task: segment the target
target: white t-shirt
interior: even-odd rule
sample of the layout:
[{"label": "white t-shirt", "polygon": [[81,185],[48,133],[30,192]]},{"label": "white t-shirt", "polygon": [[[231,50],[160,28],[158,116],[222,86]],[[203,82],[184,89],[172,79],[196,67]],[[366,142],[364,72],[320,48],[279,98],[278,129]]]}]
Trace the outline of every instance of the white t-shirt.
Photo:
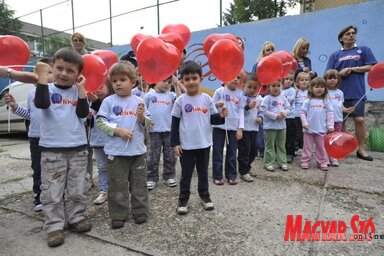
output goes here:
[{"label": "white t-shirt", "polygon": [[260,95],[256,96],[252,96],[244,95],[245,99],[247,105],[252,102],[256,101],[256,107],[248,110],[244,110],[244,131],[259,131],[259,125],[256,121],[257,117],[260,116],[260,108],[261,102],[263,98]]},{"label": "white t-shirt", "polygon": [[151,116],[151,120],[152,124],[149,132],[170,132],[171,128],[171,119],[172,121],[171,115],[174,103],[177,95],[173,92],[161,92],[151,91],[145,95],[144,100],[145,103]]},{"label": "white t-shirt", "polygon": [[342,122],[343,120],[343,109],[344,97],[344,93],[339,89],[335,89],[337,90],[328,90],[328,97],[333,108],[334,112],[334,122]]}]

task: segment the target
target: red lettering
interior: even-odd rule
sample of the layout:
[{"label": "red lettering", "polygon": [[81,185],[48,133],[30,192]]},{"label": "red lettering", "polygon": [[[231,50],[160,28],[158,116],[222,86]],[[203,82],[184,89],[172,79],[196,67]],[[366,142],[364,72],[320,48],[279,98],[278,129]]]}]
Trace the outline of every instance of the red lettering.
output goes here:
[{"label": "red lettering", "polygon": [[[297,215],[295,221],[293,215],[288,215],[286,221],[285,233],[284,237],[284,241],[289,241],[287,240],[294,241],[301,241],[302,225],[302,215]],[[296,237],[297,235],[297,239]]]},{"label": "red lettering", "polygon": [[321,222],[320,221],[316,221],[312,227],[312,234],[311,234],[313,242],[314,241],[318,241],[320,240],[320,236],[321,232],[320,231],[316,231],[316,230],[320,225]]},{"label": "red lettering", "polygon": [[308,240],[306,241],[311,241],[311,220],[310,222],[309,220],[305,222],[304,229],[301,239],[301,241]]},{"label": "red lettering", "polygon": [[327,233],[329,229],[330,223],[330,221],[325,221],[327,222],[321,221],[322,235],[322,241],[327,241],[326,239]]}]

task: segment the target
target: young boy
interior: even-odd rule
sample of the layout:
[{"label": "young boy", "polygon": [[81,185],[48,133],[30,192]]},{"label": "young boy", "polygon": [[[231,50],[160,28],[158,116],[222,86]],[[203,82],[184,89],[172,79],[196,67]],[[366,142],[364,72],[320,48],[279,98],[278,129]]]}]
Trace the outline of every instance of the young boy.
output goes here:
[{"label": "young boy", "polygon": [[172,76],[165,80],[157,83],[157,90],[148,92],[144,99],[147,108],[151,116],[152,125],[149,131],[149,140],[151,144],[149,148],[153,149],[148,153],[147,170],[147,186],[148,190],[153,190],[159,180],[159,166],[161,151],[163,148],[163,172],[162,176],[167,186],[172,187],[178,186],[175,179],[176,171],[175,167],[176,163],[176,158],[170,143],[171,119],[171,114],[176,97],[180,95],[180,90],[178,90],[178,95],[173,92],[171,92]]},{"label": "young boy", "polygon": [[136,224],[140,224],[146,222],[149,216],[148,193],[146,185],[147,180],[145,159],[146,147],[144,141],[144,131],[145,127],[149,127],[150,123],[143,99],[132,94],[132,89],[136,81],[136,71],[133,65],[128,62],[123,61],[114,64],[110,69],[109,74],[113,90],[115,94],[111,95],[104,99],[97,115],[96,124],[101,130],[109,135],[104,147],[104,152],[108,155],[107,159],[108,181],[109,185],[108,196],[108,203],[109,213],[111,220],[111,227],[114,229],[122,228],[129,215],[130,202],[131,204],[131,211]]},{"label": "young boy", "polygon": [[198,192],[201,199],[201,204],[205,210],[212,210],[214,206],[211,200],[208,187],[208,168],[210,147],[212,144],[212,131],[211,124],[220,124],[224,123],[224,117],[227,116],[227,110],[224,106],[219,115],[211,98],[207,94],[200,92],[200,83],[202,80],[202,69],[196,62],[190,61],[186,61],[182,66],[180,71],[182,82],[186,89],[187,93],[177,98],[172,112],[171,141],[171,146],[174,147],[175,154],[181,158],[181,164],[182,170],[180,182],[180,192],[177,213],[181,215],[188,213],[188,202],[190,195],[190,185],[194,168],[196,167],[198,178]]},{"label": "young boy", "polygon": [[[87,141],[84,126],[84,119],[88,114],[89,108],[84,88],[85,78],[80,74],[83,67],[83,61],[81,55],[68,48],[64,48],[57,51],[53,58],[53,69],[54,83],[48,83],[49,65],[44,63],[36,63],[36,73],[38,77],[38,82],[35,95],[35,107],[42,109],[39,144],[41,148],[41,197],[42,209],[45,216],[45,224],[48,234],[47,242],[50,247],[60,246],[64,241],[63,230],[66,219],[68,223],[68,228],[75,232],[88,232],[92,227],[86,217],[86,177],[87,157],[88,153],[86,149]],[[66,196],[65,211],[63,201],[64,189],[66,189]]]},{"label": "young boy", "polygon": [[[36,108],[34,101],[35,93],[35,89],[34,89],[28,93],[27,100],[27,107],[25,108],[17,104],[17,103],[11,93],[6,93],[5,100],[6,104],[11,107],[13,113],[19,116],[24,118],[29,121],[28,132],[28,136],[30,145],[31,161],[31,167],[33,171],[33,191],[35,195],[34,198],[34,211],[38,212],[42,211],[42,205],[40,200],[41,188],[40,190],[41,182],[41,150],[39,146],[40,131],[41,117],[41,109]],[[38,61],[43,63],[52,64],[52,58],[43,58]],[[48,82],[50,83],[54,81],[53,77],[50,70]]]},{"label": "young boy", "polygon": [[212,166],[213,172],[213,181],[215,185],[224,185],[223,174],[223,156],[224,154],[223,149],[225,145],[227,150],[225,160],[225,177],[230,185],[236,185],[238,182],[236,178],[237,176],[237,165],[236,161],[237,145],[238,140],[242,139],[244,126],[244,115],[245,99],[242,92],[238,87],[241,82],[241,73],[236,77],[215,91],[213,98],[216,107],[219,109],[225,106],[229,110],[229,115],[226,119],[225,125],[220,125],[214,126],[213,133],[213,162]]},{"label": "young boy", "polygon": [[259,89],[261,85],[257,78],[256,73],[250,73],[246,75],[244,91],[243,91],[246,103],[245,108],[244,121],[244,125],[243,138],[238,141],[238,157],[237,157],[239,168],[239,172],[243,180],[247,182],[254,182],[252,176],[256,176],[255,171],[251,172],[251,166],[257,154],[257,134],[259,129],[259,125],[262,121],[259,110],[262,98],[258,93]]}]

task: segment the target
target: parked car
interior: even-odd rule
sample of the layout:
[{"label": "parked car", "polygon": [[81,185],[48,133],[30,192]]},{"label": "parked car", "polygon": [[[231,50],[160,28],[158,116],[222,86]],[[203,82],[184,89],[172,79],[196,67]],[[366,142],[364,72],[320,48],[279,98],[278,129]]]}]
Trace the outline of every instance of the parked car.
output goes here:
[{"label": "parked car", "polygon": [[27,103],[27,97],[30,91],[34,89],[36,85],[32,84],[18,82],[14,82],[8,86],[3,89],[0,94],[0,132],[27,132],[29,125],[25,123],[24,119],[14,114],[10,111],[10,128],[8,131],[9,107],[5,103],[5,94],[8,93],[11,87],[11,93],[15,99],[18,105],[26,107]]}]

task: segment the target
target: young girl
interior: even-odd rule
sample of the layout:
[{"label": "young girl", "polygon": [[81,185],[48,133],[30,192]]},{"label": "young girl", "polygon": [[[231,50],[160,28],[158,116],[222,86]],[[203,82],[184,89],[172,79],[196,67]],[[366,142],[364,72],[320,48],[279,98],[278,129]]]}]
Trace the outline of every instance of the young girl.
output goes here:
[{"label": "young girl", "polygon": [[286,136],[286,124],[285,119],[290,110],[290,105],[287,99],[281,95],[281,86],[282,88],[281,79],[269,85],[269,94],[264,97],[261,104],[261,110],[264,116],[263,124],[264,124],[265,141],[264,164],[266,171],[274,171],[275,164],[284,171],[288,171],[288,167],[287,162],[285,146]]},{"label": "young girl", "polygon": [[[97,205],[102,204],[107,200],[108,183],[107,166],[107,156],[104,152],[104,146],[108,138],[107,134],[101,131],[93,122],[91,126],[90,145],[93,149],[97,166],[98,172],[99,196],[92,202]],[[102,102],[105,98],[113,93],[112,86],[109,79],[107,78],[104,85],[93,95],[90,98],[93,96],[98,98],[93,100],[90,106],[90,111],[94,119],[96,118],[98,112]]]},{"label": "young girl", "polygon": [[227,148],[225,160],[225,177],[230,185],[236,185],[238,182],[236,178],[237,174],[236,157],[237,145],[237,141],[241,139],[243,135],[244,121],[244,98],[241,90],[237,88],[241,80],[241,76],[240,74],[235,78],[228,82],[222,87],[216,90],[213,97],[215,104],[219,111],[225,106],[228,110],[228,116],[225,120],[225,124],[213,126],[213,176],[214,185],[224,185],[223,174],[223,149],[225,143]]},{"label": "young girl", "polygon": [[327,98],[328,90],[326,85],[326,81],[322,78],[317,77],[312,80],[309,86],[308,93],[308,99],[305,100],[300,111],[300,117],[302,122],[302,126],[305,130],[304,135],[304,145],[301,160],[301,169],[309,169],[312,153],[313,143],[315,143],[316,157],[316,161],[319,168],[324,171],[328,171],[328,159],[324,144],[324,135],[328,132],[334,132],[334,118],[332,105]]},{"label": "young girl", "polygon": [[283,83],[283,87],[282,94],[288,101],[290,105],[290,111],[286,118],[286,140],[285,145],[287,156],[287,163],[291,163],[293,162],[293,158],[295,154],[295,147],[296,129],[295,116],[294,114],[296,94],[296,90],[292,87],[294,78],[294,74],[295,73],[291,72],[284,78]]},{"label": "young girl", "polygon": [[296,133],[296,137],[295,148],[298,149],[302,149],[303,147],[303,139],[302,124],[300,118],[300,110],[303,103],[307,98],[308,93],[307,89],[310,81],[310,76],[309,74],[304,72],[300,72],[297,76],[295,80],[295,86],[297,87],[297,91],[295,101],[295,111]]},{"label": "young girl", "polygon": [[[330,69],[325,73],[324,78],[327,84],[328,92],[328,97],[332,105],[334,112],[334,131],[342,131],[343,116],[343,112],[350,113],[354,111],[354,107],[346,108],[343,105],[344,99],[344,95],[342,91],[338,88],[340,81],[340,75],[336,69]],[[330,165],[335,167],[339,166],[338,160],[330,157]]]},{"label": "young girl", "polygon": [[258,95],[258,91],[260,86],[260,83],[257,78],[255,73],[249,73],[246,77],[245,83],[244,94],[246,101],[244,119],[244,125],[243,138],[238,141],[238,157],[237,157],[239,168],[239,172],[243,180],[247,182],[252,182],[254,179],[250,176],[256,176],[254,172],[250,172],[251,170],[251,165],[255,158],[257,154],[257,150],[256,141],[259,128],[259,124],[262,122],[262,118],[259,115],[259,110],[262,99],[262,97]]}]

